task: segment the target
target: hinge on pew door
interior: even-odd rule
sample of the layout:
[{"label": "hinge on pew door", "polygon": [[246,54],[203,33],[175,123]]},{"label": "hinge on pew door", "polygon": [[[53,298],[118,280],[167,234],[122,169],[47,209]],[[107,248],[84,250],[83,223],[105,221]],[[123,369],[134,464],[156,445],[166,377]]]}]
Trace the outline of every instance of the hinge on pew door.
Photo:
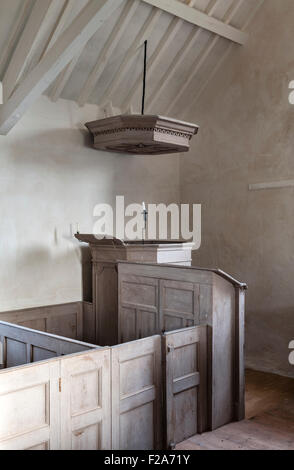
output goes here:
[{"label": "hinge on pew door", "polygon": [[59,378],[59,391],[61,394],[62,390],[62,380],[63,379]]},{"label": "hinge on pew door", "polygon": [[173,347],[175,346],[169,345],[167,347],[167,352],[170,353],[174,352],[175,348]]}]

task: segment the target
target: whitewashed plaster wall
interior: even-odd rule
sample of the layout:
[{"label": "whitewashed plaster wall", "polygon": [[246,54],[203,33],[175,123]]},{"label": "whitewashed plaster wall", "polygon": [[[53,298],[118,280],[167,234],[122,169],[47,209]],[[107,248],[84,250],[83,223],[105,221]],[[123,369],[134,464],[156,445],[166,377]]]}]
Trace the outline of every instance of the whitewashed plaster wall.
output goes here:
[{"label": "whitewashed plaster wall", "polygon": [[184,116],[200,124],[200,134],[193,144],[193,151],[181,159],[181,176],[182,202],[203,203],[203,241],[201,249],[195,255],[193,264],[224,269],[249,285],[247,298],[246,331],[247,365],[253,368],[294,376],[294,368],[288,361],[290,340],[294,340],[294,188],[250,192],[247,187],[251,183],[276,181],[294,178],[294,108],[288,101],[290,79],[294,81],[293,30],[294,0],[266,0],[250,28],[250,40],[244,48],[236,48],[206,91],[189,116]]},{"label": "whitewashed plaster wall", "polygon": [[82,300],[82,269],[80,245],[71,237],[78,221],[81,232],[91,232],[94,223],[93,208],[97,203],[113,203],[115,195],[125,195],[127,202],[167,203],[179,201],[179,156],[153,157],[138,157],[98,152],[91,148],[88,134],[83,123],[97,118],[97,107],[91,104],[81,109],[72,101],[60,100],[54,104],[43,96],[30,110],[8,136],[0,136],[0,311]]}]

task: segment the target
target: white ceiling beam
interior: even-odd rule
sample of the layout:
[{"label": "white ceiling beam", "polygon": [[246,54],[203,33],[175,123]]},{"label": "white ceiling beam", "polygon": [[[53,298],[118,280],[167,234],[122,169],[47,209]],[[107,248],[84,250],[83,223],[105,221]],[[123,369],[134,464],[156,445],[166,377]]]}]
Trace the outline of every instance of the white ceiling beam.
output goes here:
[{"label": "white ceiling beam", "polygon": [[[202,28],[194,28],[191,32],[187,38],[182,48],[178,52],[163,76],[160,81],[160,82],[156,88],[152,93],[151,99],[148,99],[146,109],[147,111],[153,108],[153,106],[157,101],[161,94],[164,88],[168,87],[170,82],[174,76],[175,72],[180,69],[181,65],[191,51],[202,32]],[[219,4],[219,0],[214,0],[208,8],[207,13],[210,17],[214,13]]]},{"label": "white ceiling beam", "polygon": [[0,109],[0,134],[5,135],[9,132],[33,103],[50,85],[57,77],[67,64],[72,60],[75,55],[77,50],[86,44],[89,40],[118,7],[122,4],[123,0],[91,0],[78,16],[57,40],[53,48],[50,49],[45,56],[20,84],[11,97]]},{"label": "white ceiling beam", "polygon": [[53,86],[53,88],[50,94],[50,98],[53,102],[57,102],[60,97],[74,70],[81,55],[83,51],[85,46],[84,46],[78,50],[78,52],[70,63],[68,64],[57,78]]},{"label": "white ceiling beam", "polygon": [[140,48],[143,41],[149,38],[161,15],[162,11],[156,8],[153,8],[149,16],[142,27],[125,55],[121,64],[114,78],[105,93],[102,105],[109,101],[112,97],[118,87],[125,77],[129,69],[131,59],[132,59],[138,49],[138,44]]},{"label": "white ceiling beam", "polygon": [[74,7],[75,1],[76,0],[66,0],[64,7],[58,20],[54,30],[44,51],[41,58],[44,56],[53,45],[55,43],[57,39],[64,30],[66,26],[71,14]]},{"label": "white ceiling beam", "polygon": [[[174,40],[176,35],[183,26],[184,20],[175,17],[171,22],[151,57],[147,62],[147,79],[151,74],[163,55],[166,51],[171,45]],[[135,95],[136,95],[140,88],[142,80],[140,75],[129,93],[127,97],[123,102],[122,109],[125,110],[129,108]],[[193,7],[197,0],[184,0],[189,6]]]},{"label": "white ceiling beam", "polygon": [[[233,44],[230,44],[227,49],[223,55],[216,64],[207,78],[198,91],[194,98],[191,102],[186,111],[189,113],[196,104],[212,79],[213,79],[232,51],[233,49]],[[247,26],[249,25],[259,9],[265,1],[263,0],[259,0],[247,18],[245,24],[241,29],[246,30]]]},{"label": "white ceiling beam", "polygon": [[[60,97],[63,92],[66,85],[72,74],[83,51],[86,46],[84,46],[78,50],[73,59],[64,69],[59,75],[55,81],[50,92],[50,97],[53,102],[56,102]],[[71,14],[74,9],[75,16],[77,16],[85,5],[81,4],[78,5],[78,10],[77,7],[76,0],[68,0],[62,15],[60,19],[59,26],[61,22],[65,22],[67,25],[68,18]],[[50,48],[48,46],[47,50]]]},{"label": "white ceiling beam", "polygon": [[[186,77],[183,77],[183,82],[181,88],[179,92],[170,103],[165,113],[168,114],[182,98],[188,89],[190,85],[194,80],[198,72],[220,39],[222,37],[218,36],[212,36],[207,43],[200,54],[193,63]],[[229,23],[234,17],[241,6],[245,0],[238,0],[237,3],[234,3],[225,15],[224,23]]]},{"label": "white ceiling beam", "polygon": [[[58,20],[56,26],[44,51],[41,58],[43,58],[50,48],[53,46],[57,39],[64,30],[67,24],[74,7],[75,0],[66,0],[64,7]],[[54,99],[55,97],[55,93],[59,91],[58,85],[63,86],[62,91],[69,78],[76,64],[73,60],[65,69],[59,77],[62,79],[56,83],[53,90],[54,92]],[[51,101],[56,101],[59,97],[58,94],[58,98],[53,100]],[[66,78],[66,82],[64,83],[65,78]],[[69,72],[69,68],[70,70],[70,75]]]},{"label": "white ceiling beam", "polygon": [[12,54],[16,42],[20,34],[26,19],[27,18],[31,3],[30,0],[23,0],[19,8],[17,20],[13,26],[11,31],[9,40],[5,44],[0,60],[0,71],[1,76],[7,63]]},{"label": "white ceiling beam", "polygon": [[197,26],[207,30],[220,36],[242,45],[244,45],[249,35],[221,21],[211,17],[206,14],[191,7],[177,0],[142,0],[142,1],[180,18]]},{"label": "white ceiling beam", "polygon": [[99,56],[96,64],[85,83],[82,89],[78,99],[78,103],[81,107],[86,103],[89,98],[94,90],[96,85],[104,71],[108,61],[117,46],[123,35],[129,23],[140,3],[140,0],[128,0],[124,9],[114,27],[101,52]]},{"label": "white ceiling beam", "polygon": [[53,4],[52,0],[37,0],[33,7],[33,8],[26,24],[8,66],[3,79],[4,99],[6,101],[8,100],[18,83],[22,73],[25,69],[27,64],[32,56],[38,43],[40,31],[53,8]]}]

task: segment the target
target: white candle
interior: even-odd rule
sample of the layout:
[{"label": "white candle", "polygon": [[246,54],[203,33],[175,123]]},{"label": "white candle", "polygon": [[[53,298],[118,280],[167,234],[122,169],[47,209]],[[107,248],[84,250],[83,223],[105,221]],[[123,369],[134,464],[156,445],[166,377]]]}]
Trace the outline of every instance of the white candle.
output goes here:
[{"label": "white candle", "polygon": [[146,211],[146,206],[144,201],[142,204],[143,213],[144,212]]}]

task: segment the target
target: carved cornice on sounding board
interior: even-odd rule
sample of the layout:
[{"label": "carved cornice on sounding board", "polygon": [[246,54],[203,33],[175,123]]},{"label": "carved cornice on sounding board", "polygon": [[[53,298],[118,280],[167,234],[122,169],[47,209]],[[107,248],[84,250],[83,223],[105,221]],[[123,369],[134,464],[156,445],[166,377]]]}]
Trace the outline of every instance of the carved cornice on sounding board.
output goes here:
[{"label": "carved cornice on sounding board", "polygon": [[138,128],[132,127],[134,128],[127,127],[129,128],[123,128],[111,129],[99,132],[95,132],[92,134],[96,137],[98,136],[114,134],[124,132],[134,132],[132,131],[139,132],[157,132],[165,134],[174,136],[187,138],[191,140],[194,134],[190,133],[179,132],[157,127],[143,128]]},{"label": "carved cornice on sounding board", "polygon": [[179,153],[189,151],[191,138],[198,133],[198,126],[185,122],[159,116],[131,115],[122,115],[87,123],[86,126],[94,137],[94,148],[99,150],[123,153],[153,155],[158,154]]}]

